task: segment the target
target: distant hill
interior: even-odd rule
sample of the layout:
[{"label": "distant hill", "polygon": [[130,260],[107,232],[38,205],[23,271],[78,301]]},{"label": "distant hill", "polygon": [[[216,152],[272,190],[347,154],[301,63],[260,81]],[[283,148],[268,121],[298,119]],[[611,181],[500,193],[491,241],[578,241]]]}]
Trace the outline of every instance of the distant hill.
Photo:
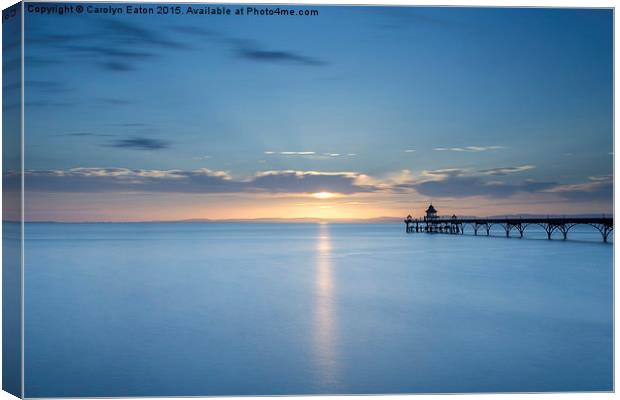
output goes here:
[{"label": "distant hill", "polygon": [[384,217],[379,217],[363,219],[339,218],[336,219],[332,218],[268,218],[242,219],[190,219],[175,221],[152,221],[155,222],[174,222],[197,223],[213,222],[218,223],[226,222],[241,223],[319,223],[323,222],[334,223],[379,223],[402,222],[403,218],[401,217],[394,217],[382,216]]},{"label": "distant hill", "polygon": [[587,214],[515,214],[497,215],[486,217],[489,218],[543,218],[548,218],[546,217],[555,218],[561,218],[565,217],[578,218],[596,218],[605,216],[606,217],[613,217],[613,213],[589,213]]},{"label": "distant hill", "polygon": [[403,221],[403,217],[379,217],[364,219],[357,219],[343,218],[339,219],[317,218],[267,218],[245,219],[212,219],[202,218],[178,220],[160,220],[138,221],[25,221],[29,223],[74,223],[78,224],[93,223],[358,223],[362,224],[367,223],[399,223]]},{"label": "distant hill", "polygon": [[[362,219],[344,218],[335,219],[321,218],[266,218],[244,219],[214,219],[202,218],[178,220],[162,220],[140,221],[35,221],[26,221],[30,223],[356,223],[360,224],[377,223],[402,223],[405,217],[387,216]],[[613,213],[588,213],[586,214],[513,214],[486,216],[458,215],[459,218],[542,218],[550,217],[552,218],[571,217],[583,218],[594,217],[613,217]],[[446,218],[450,216],[440,216]],[[416,216],[413,218],[422,218]]]}]

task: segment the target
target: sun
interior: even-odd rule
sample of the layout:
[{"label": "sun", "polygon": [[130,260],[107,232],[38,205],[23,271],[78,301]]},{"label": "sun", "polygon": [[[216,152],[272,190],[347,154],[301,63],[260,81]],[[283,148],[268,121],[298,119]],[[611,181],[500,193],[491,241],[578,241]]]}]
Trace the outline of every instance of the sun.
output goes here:
[{"label": "sun", "polygon": [[326,192],[319,192],[311,194],[313,197],[319,199],[329,199],[335,197],[335,195],[334,193]]}]

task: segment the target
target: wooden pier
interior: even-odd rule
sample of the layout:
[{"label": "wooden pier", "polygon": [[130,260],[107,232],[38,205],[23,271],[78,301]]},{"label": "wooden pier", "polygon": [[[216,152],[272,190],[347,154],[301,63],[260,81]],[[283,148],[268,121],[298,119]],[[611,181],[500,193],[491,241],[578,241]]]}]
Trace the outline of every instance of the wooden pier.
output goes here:
[{"label": "wooden pier", "polygon": [[426,216],[418,219],[409,215],[404,221],[406,225],[406,233],[433,233],[456,234],[464,234],[464,229],[468,224],[473,229],[474,235],[478,235],[478,231],[485,232],[488,237],[492,226],[501,226],[505,233],[506,237],[511,237],[511,232],[517,232],[522,239],[527,226],[538,226],[544,229],[548,239],[552,239],[552,234],[557,231],[562,233],[563,239],[567,239],[568,232],[577,225],[588,225],[593,227],[601,233],[603,242],[607,243],[609,236],[613,230],[613,218],[604,216],[600,217],[535,217],[513,218],[484,218],[466,217],[462,218],[455,215],[451,217],[439,217],[432,203],[426,211]]}]

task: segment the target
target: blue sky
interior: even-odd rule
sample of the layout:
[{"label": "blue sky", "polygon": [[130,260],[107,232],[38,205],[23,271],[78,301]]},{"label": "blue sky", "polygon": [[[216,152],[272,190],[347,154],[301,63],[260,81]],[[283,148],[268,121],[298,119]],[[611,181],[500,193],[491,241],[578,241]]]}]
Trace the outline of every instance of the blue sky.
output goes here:
[{"label": "blue sky", "polygon": [[[535,212],[610,212],[613,162],[612,109],[612,10],[360,7],[316,7],[319,17],[151,15],[143,16],[46,15],[25,14],[26,89],[26,184],[31,193],[32,218],[62,220],[209,218],[238,218],[238,208],[252,209],[255,216],[350,218],[400,214],[431,199],[445,210],[473,214]],[[182,201],[184,211],[170,215],[170,204]],[[316,198],[317,191],[335,194],[329,198]],[[125,204],[127,217],[115,211]]]}]

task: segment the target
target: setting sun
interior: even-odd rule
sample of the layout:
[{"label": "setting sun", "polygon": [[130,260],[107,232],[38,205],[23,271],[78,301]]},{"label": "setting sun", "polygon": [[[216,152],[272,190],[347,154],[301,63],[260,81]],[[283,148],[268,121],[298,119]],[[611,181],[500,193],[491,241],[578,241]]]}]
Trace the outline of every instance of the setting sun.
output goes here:
[{"label": "setting sun", "polygon": [[312,196],[318,199],[329,199],[335,197],[335,195],[334,193],[326,192],[318,192],[313,194],[312,195]]}]

